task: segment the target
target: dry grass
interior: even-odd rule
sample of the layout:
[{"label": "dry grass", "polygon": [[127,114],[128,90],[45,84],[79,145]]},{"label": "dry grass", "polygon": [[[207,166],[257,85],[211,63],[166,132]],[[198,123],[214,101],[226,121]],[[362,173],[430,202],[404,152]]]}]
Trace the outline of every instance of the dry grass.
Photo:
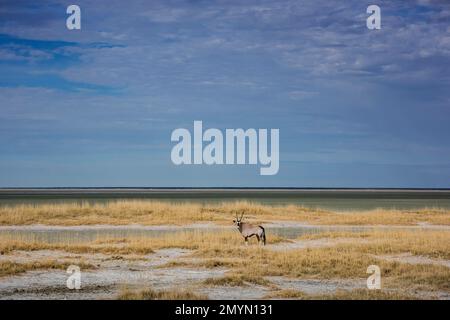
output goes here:
[{"label": "dry grass", "polygon": [[169,224],[186,224],[195,221],[204,222],[217,220],[218,218],[213,212],[209,212],[202,209],[201,205],[185,203],[183,204],[173,204],[161,202],[147,201],[118,201],[104,204],[92,203],[87,202],[83,203],[46,204],[40,205],[20,205],[8,207],[0,207],[0,225],[25,225],[36,224],[59,225],[90,225],[101,224],[116,225],[136,223],[146,225]]},{"label": "dry grass", "polygon": [[[412,231],[377,231],[346,233],[339,232],[313,235],[306,235],[302,238],[311,238],[326,237],[332,239],[340,237],[351,237],[365,239],[369,242],[357,242],[339,245],[332,247],[304,249],[276,252],[264,247],[254,246],[246,247],[242,245],[242,240],[236,232],[227,231],[219,232],[191,232],[176,234],[169,234],[162,237],[136,240],[119,239],[118,242],[133,246],[143,243],[152,243],[154,249],[175,247],[195,250],[193,256],[199,259],[194,262],[176,261],[164,266],[185,266],[213,268],[224,267],[232,270],[223,278],[208,280],[208,284],[225,285],[241,285],[246,282],[250,283],[263,284],[263,276],[288,276],[298,278],[336,279],[359,278],[367,278],[366,270],[368,265],[375,264],[379,265],[383,273],[384,285],[395,287],[445,290],[449,290],[450,269],[444,266],[428,265],[411,265],[402,263],[385,261],[373,256],[377,255],[408,252],[413,254],[436,258],[448,259],[450,254],[450,232],[429,230],[414,230]],[[271,237],[271,243],[282,242],[283,238]]]},{"label": "dry grass", "polygon": [[249,221],[258,223],[272,221],[294,221],[322,225],[415,225],[419,223],[427,223],[437,225],[450,225],[450,210],[438,209],[408,210],[374,210],[362,212],[333,212],[306,208],[294,205],[278,206],[272,206],[243,201],[239,202],[226,202],[218,204],[174,203],[139,200],[125,200],[102,204],[85,202],[80,203],[4,206],[0,207],[0,225],[30,225],[35,224],[72,226],[73,225],[125,225],[129,224],[152,225],[181,225],[212,222],[218,224],[230,224],[232,219],[235,215],[244,213]]},{"label": "dry grass", "polygon": [[345,290],[337,290],[334,294],[316,295],[309,295],[297,290],[279,290],[271,293],[264,298],[266,299],[287,299],[310,300],[414,300],[419,298],[405,293],[401,293],[393,291],[378,290],[358,289],[349,291]]},{"label": "dry grass", "polygon": [[[104,253],[110,255],[123,255],[125,260],[130,255],[144,255],[165,248],[183,248],[193,250],[189,260],[180,259],[170,262],[162,267],[176,266],[216,268],[221,267],[229,270],[224,278],[207,280],[203,285],[221,285],[240,286],[250,283],[271,286],[263,277],[270,276],[279,276],[309,279],[367,279],[366,269],[370,264],[377,264],[382,270],[382,287],[404,290],[431,290],[450,291],[450,268],[443,266],[424,264],[414,265],[383,260],[375,256],[378,255],[407,252],[428,257],[446,259],[450,258],[450,232],[431,230],[415,230],[399,231],[374,231],[347,233],[337,232],[302,236],[299,241],[318,238],[335,239],[342,237],[367,240],[363,242],[344,243],[331,247],[310,248],[279,251],[270,250],[271,247],[245,246],[240,235],[235,231],[203,231],[171,233],[160,236],[120,238],[99,238],[91,242],[53,244],[19,236],[0,236],[0,251],[4,254],[9,254],[16,250],[28,251],[45,249],[81,253]],[[389,298],[378,293],[364,292],[353,292],[354,297],[368,298]],[[280,242],[284,240],[270,235],[271,243]],[[342,294],[332,298],[353,298]]]},{"label": "dry grass", "polygon": [[[202,258],[217,259],[218,255],[222,259],[226,259],[228,265],[232,267],[233,271],[245,277],[286,276],[295,278],[338,279],[344,279],[367,278],[366,270],[368,266],[374,264],[380,266],[382,272],[383,284],[388,287],[450,291],[450,269],[444,266],[424,264],[413,265],[404,263],[386,261],[373,256],[385,254],[410,252],[436,258],[448,258],[450,251],[450,233],[439,231],[417,231],[376,232],[345,234],[339,233],[322,235],[331,238],[341,236],[370,239],[370,241],[362,243],[358,242],[337,245],[332,247],[302,249],[282,251],[273,251],[258,247],[248,248],[240,246],[219,249],[204,247],[197,251],[195,255]],[[317,237],[321,235],[309,235],[304,238]]]},{"label": "dry grass", "polygon": [[380,290],[358,289],[349,291],[339,290],[335,293],[330,295],[316,296],[312,297],[313,299],[322,300],[320,299],[335,300],[415,300],[418,298],[410,294],[405,293],[392,291]]},{"label": "dry grass", "polygon": [[396,231],[390,230],[385,231],[375,230],[370,231],[358,232],[329,232],[303,235],[297,239],[300,240],[348,238],[363,239],[367,241],[363,243],[355,241],[356,242],[350,245],[360,252],[375,255],[384,254],[394,254],[407,252],[412,254],[417,255],[440,259],[450,259],[450,232],[446,231],[430,230],[400,230]]},{"label": "dry grass", "polygon": [[230,273],[223,277],[219,278],[209,278],[204,281],[203,284],[209,286],[246,286],[249,284],[255,284],[257,285],[268,286],[272,284],[269,281],[260,276],[255,276],[244,274]]},{"label": "dry grass", "polygon": [[337,225],[396,225],[407,226],[416,225],[420,223],[426,223],[434,225],[450,225],[450,210],[446,209],[430,208],[425,209],[415,210],[393,210],[379,209],[360,212],[345,212],[333,213],[329,215],[315,219],[310,220],[311,223]]},{"label": "dry grass", "polygon": [[206,296],[193,293],[192,291],[182,290],[165,290],[159,291],[148,289],[137,291],[132,291],[128,289],[124,289],[119,295],[116,299],[123,300],[206,300],[207,298]]},{"label": "dry grass", "polygon": [[300,300],[307,299],[308,295],[301,291],[289,289],[284,289],[286,290],[277,290],[273,292],[272,292],[264,297],[266,299],[295,299]]},{"label": "dry grass", "polygon": [[4,239],[0,244],[0,254],[7,254],[16,250],[26,251],[47,250],[62,250],[68,252],[80,254],[92,254],[99,253],[111,255],[118,255],[139,254],[139,255],[152,253],[153,250],[149,243],[145,243],[140,241],[137,241],[128,246],[110,244],[106,245],[99,245],[94,242],[93,243],[73,244],[55,244],[36,241],[30,242],[18,240]]},{"label": "dry grass", "polygon": [[90,264],[84,263],[79,261],[75,262],[59,262],[53,259],[48,259],[50,260],[36,261],[24,263],[20,263],[8,261],[0,261],[0,277],[7,276],[15,275],[29,271],[38,270],[45,270],[52,269],[65,270],[71,265],[76,265],[83,269],[92,269],[95,267]]},{"label": "dry grass", "polygon": [[[155,236],[134,236],[127,238],[123,238],[99,237],[92,241],[75,241],[71,239],[66,242],[56,243],[51,243],[40,240],[35,236],[31,235],[12,234],[4,235],[0,234],[0,254],[6,254],[15,250],[31,251],[38,250],[62,250],[74,253],[100,253],[114,255],[123,255],[136,254],[144,255],[152,253],[157,249],[174,248],[179,248],[192,250],[203,249],[207,248],[211,250],[219,252],[227,248],[235,248],[243,245],[243,239],[237,231],[196,231],[190,232],[186,231]],[[278,243],[284,240],[280,237],[274,235],[270,237],[271,243]]]}]

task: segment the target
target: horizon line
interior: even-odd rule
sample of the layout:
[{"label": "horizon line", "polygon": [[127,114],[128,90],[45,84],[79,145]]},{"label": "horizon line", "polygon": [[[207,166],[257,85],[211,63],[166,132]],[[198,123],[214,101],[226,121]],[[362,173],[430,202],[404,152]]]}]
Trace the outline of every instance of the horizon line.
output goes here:
[{"label": "horizon line", "polygon": [[115,190],[119,189],[124,190],[192,190],[240,190],[244,189],[249,190],[437,190],[450,191],[450,187],[438,187],[434,188],[420,187],[178,187],[174,186],[168,187],[143,187],[139,186],[133,187],[122,187],[118,186],[112,187],[102,187],[98,186],[94,187],[75,187],[66,186],[62,187],[0,187],[0,191],[11,190],[109,190],[107,189]]}]

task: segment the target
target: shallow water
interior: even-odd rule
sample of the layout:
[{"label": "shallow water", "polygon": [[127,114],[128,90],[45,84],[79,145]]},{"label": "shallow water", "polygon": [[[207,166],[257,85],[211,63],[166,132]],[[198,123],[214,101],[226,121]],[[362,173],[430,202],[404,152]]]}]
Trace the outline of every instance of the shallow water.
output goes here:
[{"label": "shallow water", "polygon": [[271,205],[280,205],[293,204],[307,207],[334,210],[368,210],[377,208],[390,209],[414,209],[436,207],[450,209],[450,190],[384,190],[348,189],[259,189],[225,189],[221,190],[211,189],[194,190],[190,189],[93,189],[37,189],[1,189],[0,194],[0,206],[8,205],[54,203],[104,203],[122,200],[149,200],[177,202],[216,203],[231,201],[248,201]]},{"label": "shallow water", "polygon": [[[53,243],[71,243],[90,242],[100,238],[153,238],[172,234],[193,232],[201,234],[215,232],[219,230],[232,230],[229,228],[179,228],[158,230],[141,228],[130,228],[123,227],[119,228],[87,228],[83,230],[65,229],[58,228],[54,229],[32,229],[0,230],[0,236],[4,236],[28,241],[35,241]],[[266,228],[267,237],[269,242],[271,235],[276,235],[286,239],[294,239],[305,234],[313,234],[331,231],[350,231],[357,232],[364,229],[360,227],[271,227]]]}]

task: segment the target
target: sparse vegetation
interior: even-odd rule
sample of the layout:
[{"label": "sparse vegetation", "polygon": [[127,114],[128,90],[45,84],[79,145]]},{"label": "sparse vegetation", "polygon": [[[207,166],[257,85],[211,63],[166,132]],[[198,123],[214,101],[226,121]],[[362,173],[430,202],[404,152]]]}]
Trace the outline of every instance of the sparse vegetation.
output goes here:
[{"label": "sparse vegetation", "polygon": [[[42,241],[35,237],[28,235],[0,235],[0,253],[6,254],[14,250],[32,251],[37,250],[62,250],[73,253],[100,253],[114,255],[139,254],[143,255],[152,253],[155,249],[174,248],[180,248],[194,250],[205,248],[219,251],[226,248],[235,248],[241,246],[243,243],[242,237],[236,232],[226,230],[214,232],[208,231],[196,231],[190,232],[186,231],[174,233],[165,234],[158,236],[149,236],[122,238],[104,238],[100,237],[93,241],[85,241],[74,239],[53,243]],[[271,243],[277,243],[283,241],[282,237],[271,236]]]},{"label": "sparse vegetation", "polygon": [[86,269],[93,269],[94,266],[79,261],[70,263],[71,262],[59,262],[53,259],[48,260],[28,262],[24,263],[20,263],[8,261],[0,261],[0,277],[7,276],[16,275],[27,271],[53,269],[66,270],[70,265],[75,264],[81,268]]},{"label": "sparse vegetation", "polygon": [[269,281],[260,276],[253,276],[246,274],[229,274],[224,277],[220,278],[209,278],[204,281],[203,284],[209,286],[245,286],[249,284],[253,284],[266,286],[271,285]]},{"label": "sparse vegetation", "polygon": [[418,255],[442,259],[450,259],[450,232],[446,231],[432,230],[371,230],[373,231],[355,232],[328,232],[312,234],[305,234],[297,240],[330,239],[349,238],[357,240],[362,239],[367,240],[363,242],[356,241],[350,245],[357,248],[359,252],[375,255],[382,254],[391,254],[408,252],[414,255]]},{"label": "sparse vegetation", "polygon": [[308,295],[301,291],[289,289],[284,289],[286,290],[277,290],[273,292],[272,292],[264,297],[266,299],[296,299],[300,300],[307,299]]},{"label": "sparse vegetation", "polygon": [[338,290],[333,294],[328,295],[316,296],[310,298],[320,300],[322,299],[333,300],[417,300],[419,297],[408,294],[396,291],[376,290],[360,289],[356,289],[350,291]]},{"label": "sparse vegetation", "polygon": [[[57,268],[62,269],[67,267],[66,263],[54,261],[39,261],[22,263],[7,260],[18,251],[54,250],[56,256],[71,253],[86,257],[96,254],[106,255],[102,259],[111,261],[118,260],[131,261],[153,259],[149,254],[158,253],[158,250],[172,248],[191,250],[190,254],[175,260],[169,260],[155,268],[191,268],[207,270],[220,268],[226,271],[225,276],[208,278],[197,283],[203,288],[218,286],[238,287],[259,285],[273,290],[266,298],[323,299],[402,299],[417,298],[416,292],[450,292],[450,270],[447,266],[423,263],[413,264],[383,259],[382,255],[400,254],[407,253],[411,255],[446,261],[450,258],[450,232],[441,230],[425,229],[406,230],[398,228],[348,232],[325,232],[314,234],[306,234],[295,240],[305,244],[309,241],[326,240],[324,246],[312,247],[288,248],[284,250],[275,250],[273,244],[284,245],[285,239],[270,234],[269,246],[263,247],[255,245],[245,246],[240,235],[236,231],[224,229],[215,231],[205,230],[186,231],[148,236],[134,236],[126,238],[105,237],[99,236],[91,241],[61,238],[58,243],[49,243],[29,234],[0,234],[0,252],[2,256],[0,274],[4,276],[34,270]],[[371,264],[379,265],[382,273],[382,291],[355,290],[351,291],[338,291],[333,294],[316,296],[293,290],[282,290],[269,281],[267,276],[279,276],[299,279],[336,280],[359,280],[367,278],[366,269]],[[120,299],[201,299],[194,292],[141,290],[121,292]],[[339,243],[340,239],[351,240]],[[250,218],[257,220],[256,216]]]},{"label": "sparse vegetation", "polygon": [[394,291],[385,291],[362,289],[356,289],[354,290],[337,290],[334,294],[314,295],[308,295],[300,291],[292,290],[279,290],[274,292],[270,294],[265,297],[267,299],[288,299],[311,300],[414,300],[419,298],[412,295],[401,293]]},{"label": "sparse vegetation", "polygon": [[116,299],[123,300],[206,300],[208,296],[196,294],[191,291],[183,290],[162,290],[158,291],[156,290],[148,289],[136,291],[132,291],[128,289],[124,289],[119,295]]},{"label": "sparse vegetation", "polygon": [[322,225],[415,225],[419,223],[425,223],[437,225],[450,225],[450,210],[432,208],[417,210],[387,210],[381,209],[362,212],[333,212],[293,205],[279,206],[264,205],[245,201],[235,202],[225,202],[220,204],[174,203],[139,200],[124,200],[101,204],[88,202],[78,203],[2,206],[0,208],[0,225],[28,225],[35,224],[71,226],[78,225],[94,225],[98,224],[117,225],[137,224],[144,225],[184,225],[194,223],[203,223],[230,224],[230,219],[236,214],[244,213],[248,220],[257,223],[273,221],[294,221]]},{"label": "sparse vegetation", "polygon": [[[214,285],[242,285],[246,283],[268,284],[264,281],[264,276],[285,276],[297,278],[333,279],[366,278],[366,267],[374,263],[381,267],[384,284],[388,287],[414,288],[428,290],[449,290],[450,269],[444,266],[423,264],[413,265],[380,259],[375,255],[406,252],[432,257],[448,259],[450,250],[450,233],[441,231],[426,230],[416,231],[378,231],[347,233],[328,233],[313,235],[305,235],[299,239],[305,240],[322,237],[333,239],[340,237],[360,238],[368,241],[339,244],[337,246],[279,251],[270,250],[270,246],[265,248],[256,246],[244,246],[239,235],[233,231],[210,232],[184,232],[144,238],[100,238],[90,243],[56,244],[35,241],[29,242],[11,238],[1,238],[0,251],[6,254],[16,250],[61,250],[78,254],[101,253],[111,255],[120,255],[124,260],[130,255],[144,255],[163,248],[182,248],[194,250],[192,256],[194,261],[177,260],[162,266],[167,267],[183,266],[188,267],[225,268],[230,270],[226,277],[208,280],[203,284]],[[284,240],[273,237],[276,243]]]}]

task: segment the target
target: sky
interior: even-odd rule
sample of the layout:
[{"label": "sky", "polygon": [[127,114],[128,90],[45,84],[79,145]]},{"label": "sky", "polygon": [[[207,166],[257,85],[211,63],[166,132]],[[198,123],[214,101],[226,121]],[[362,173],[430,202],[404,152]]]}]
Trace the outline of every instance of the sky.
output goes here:
[{"label": "sky", "polygon": [[[371,0],[333,1],[329,0],[161,1],[114,0],[104,1],[36,1],[0,0],[0,187],[353,187],[450,188],[450,1],[428,0],[387,1]],[[173,165],[170,156],[174,144],[170,139],[172,131],[178,128],[193,130],[193,120],[202,120],[204,128],[278,128],[280,133],[280,167],[277,175],[260,176],[259,165]],[[75,3],[81,7],[81,30],[68,30],[66,7]],[[381,30],[369,30],[366,26],[367,6],[375,4],[381,8]]]}]

